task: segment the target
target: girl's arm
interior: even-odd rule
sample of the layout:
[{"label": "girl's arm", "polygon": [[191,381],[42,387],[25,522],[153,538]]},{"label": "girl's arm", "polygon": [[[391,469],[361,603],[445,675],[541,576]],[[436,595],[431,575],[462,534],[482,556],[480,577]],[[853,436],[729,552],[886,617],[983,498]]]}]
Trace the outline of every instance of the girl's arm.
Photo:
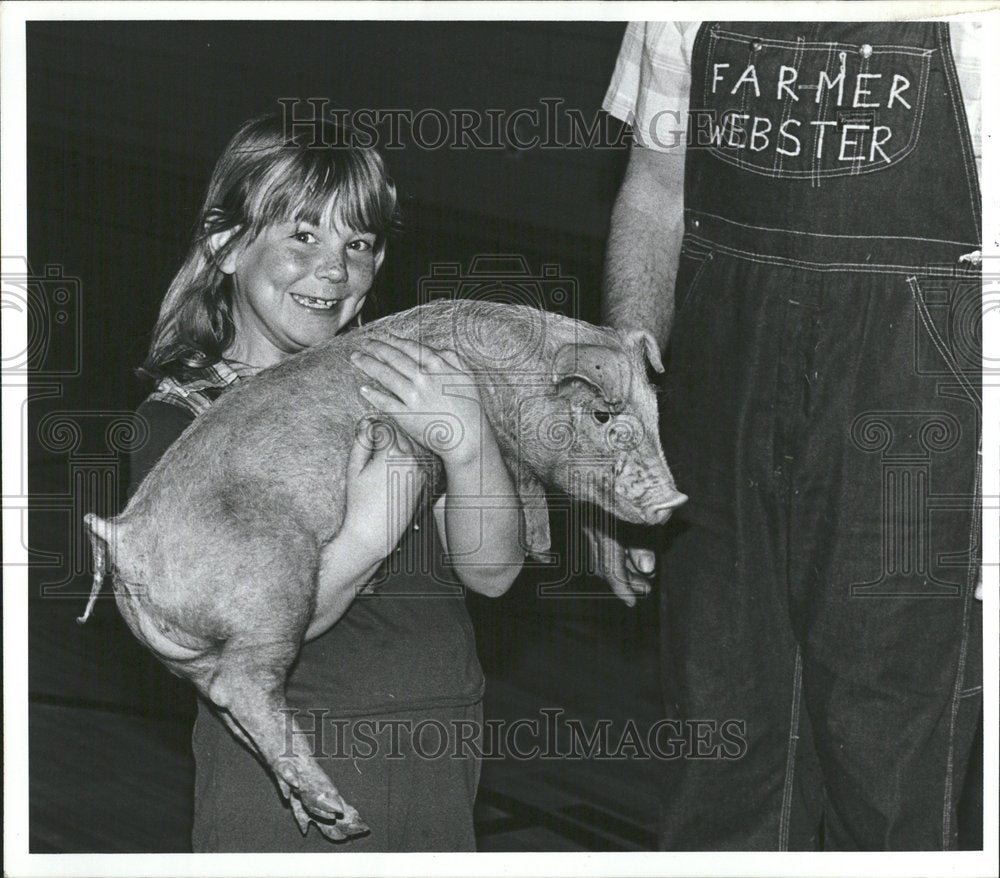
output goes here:
[{"label": "girl's arm", "polygon": [[[454,351],[437,351],[413,341],[393,336],[391,344],[371,339],[365,352],[352,355],[352,362],[381,383],[389,393],[368,386],[361,389],[368,402],[390,415],[413,439],[442,458],[447,478],[447,494],[439,500],[435,508],[438,531],[455,570],[462,582],[472,590],[495,597],[507,591],[520,571],[525,557],[519,541],[520,505],[514,483],[503,462],[492,427],[484,416],[476,383]],[[445,441],[435,441],[442,433],[449,436]]]},{"label": "girl's arm", "polygon": [[[372,577],[385,558],[394,550],[413,517],[426,482],[426,471],[415,459],[412,446],[406,436],[394,432],[392,442],[372,443],[373,430],[359,429],[348,459],[345,516],[340,530],[321,550],[315,613],[305,635],[307,640],[315,638],[330,628],[346,611],[352,601]],[[392,493],[390,477],[401,487],[399,493]],[[410,464],[408,470],[402,466],[405,460]]]},{"label": "girl's arm", "polygon": [[470,442],[469,459],[445,461],[448,492],[434,504],[435,519],[442,543],[458,576],[466,586],[480,593],[495,597],[505,593],[520,572],[525,557],[519,541],[520,505],[512,479],[503,461],[492,429],[484,417],[484,425],[477,450],[467,435],[464,441]]}]

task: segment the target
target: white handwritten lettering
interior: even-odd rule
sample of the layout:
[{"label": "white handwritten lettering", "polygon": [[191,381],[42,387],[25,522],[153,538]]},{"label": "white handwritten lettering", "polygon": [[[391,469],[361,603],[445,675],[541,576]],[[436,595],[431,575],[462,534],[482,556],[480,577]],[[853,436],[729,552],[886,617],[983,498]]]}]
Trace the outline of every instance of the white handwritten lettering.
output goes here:
[{"label": "white handwritten lettering", "polygon": [[895,74],[887,105],[887,108],[892,108],[894,99],[898,99],[907,109],[912,109],[911,105],[903,98],[901,97],[901,93],[910,87],[910,82],[906,77],[900,74]]},{"label": "white handwritten lettering", "polygon": [[816,157],[821,159],[822,155],[823,142],[825,130],[825,126],[831,125],[836,126],[836,121],[830,120],[826,121],[811,121],[810,124],[817,127],[817,140]]},{"label": "white handwritten lettering", "polygon": [[[790,85],[794,84],[798,76],[798,71],[794,68],[782,64],[779,71],[779,78],[777,90],[777,99],[781,101],[783,89],[794,101],[799,101],[799,98],[792,89]],[[786,72],[792,75],[786,78]]]},{"label": "white handwritten lettering", "polygon": [[870,127],[866,124],[855,124],[845,123],[842,129],[840,151],[838,157],[840,161],[854,161],[863,160],[863,154],[856,154],[849,156],[845,156],[845,149],[849,146],[856,147],[860,145],[860,140],[849,139],[849,132],[854,131],[868,131]]},{"label": "white handwritten lettering", "polygon": [[838,75],[831,81],[826,71],[820,71],[818,80],[816,96],[816,103],[820,102],[823,92],[824,82],[828,89],[832,89],[836,85],[838,89],[837,106],[841,105],[843,101],[843,95],[846,72],[843,65]]},{"label": "white handwritten lettering", "polygon": [[[750,150],[756,152],[766,149],[770,141],[766,134],[772,130],[772,124],[769,118],[763,117],[755,117],[752,128],[750,139]],[[766,123],[766,128],[759,130],[758,123]],[[759,146],[754,145],[758,142],[758,138],[764,142]]]},{"label": "white handwritten lettering", "polygon": [[787,150],[780,146],[776,147],[776,151],[782,155],[791,156],[797,156],[801,150],[801,143],[798,137],[792,134],[786,129],[791,125],[801,126],[801,122],[796,119],[789,119],[782,123],[779,129],[779,133],[784,137],[795,142],[794,151]]},{"label": "white handwritten lettering", "polygon": [[868,102],[859,102],[860,97],[865,96],[870,96],[871,91],[863,87],[866,80],[871,79],[878,79],[882,77],[882,74],[876,74],[860,73],[857,75],[853,103],[854,108],[863,107],[876,107],[880,106],[879,102],[870,103]]},{"label": "white handwritten lettering", "polygon": [[[730,151],[745,150],[746,161],[781,162],[778,156],[811,161],[820,172],[833,166],[866,163],[890,164],[900,153],[900,144],[912,136],[911,127],[917,121],[904,119],[918,101],[910,92],[912,71],[905,66],[906,76],[880,64],[891,51],[883,48],[880,58],[862,53],[860,57],[845,51],[808,55],[803,63],[779,63],[793,56],[772,58],[757,47],[745,61],[735,56],[732,63],[713,63],[711,91],[721,105],[731,94],[730,109],[710,111],[699,127],[699,144]],[[815,89],[815,101],[799,101],[805,89]],[[837,142],[824,143],[828,127]],[[885,115],[876,126],[874,109]],[[796,119],[798,107],[807,111]]]},{"label": "white handwritten lettering", "polygon": [[734,96],[740,88],[747,82],[752,83],[756,97],[760,97],[760,89],[755,66],[750,63],[729,93]]},{"label": "white handwritten lettering", "polygon": [[724,77],[719,75],[719,71],[730,66],[728,63],[715,63],[713,73],[712,94],[716,94],[716,87],[718,83],[722,81]]},{"label": "white handwritten lettering", "polygon": [[[890,162],[890,158],[881,147],[892,137],[890,126],[880,125],[874,127],[869,161],[874,161],[875,157],[875,152],[878,151],[886,162]],[[885,133],[885,137],[880,140],[879,135],[880,130]]]},{"label": "white handwritten lettering", "polygon": [[[727,141],[727,145],[731,147],[745,147],[745,139],[746,129],[741,125],[737,127],[736,120],[740,119],[747,120],[750,118],[748,114],[733,114],[729,116],[730,128],[730,132]],[[739,136],[740,140],[734,141],[734,136]]]}]

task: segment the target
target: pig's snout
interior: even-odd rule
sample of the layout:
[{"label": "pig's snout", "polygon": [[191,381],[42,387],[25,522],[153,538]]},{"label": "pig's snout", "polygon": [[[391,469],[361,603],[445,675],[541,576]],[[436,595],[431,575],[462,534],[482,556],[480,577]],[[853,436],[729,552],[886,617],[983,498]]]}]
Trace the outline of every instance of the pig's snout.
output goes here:
[{"label": "pig's snout", "polygon": [[649,509],[647,513],[647,523],[657,525],[665,523],[670,517],[674,509],[680,506],[688,500],[687,495],[675,490],[670,490],[664,501],[657,504]]}]

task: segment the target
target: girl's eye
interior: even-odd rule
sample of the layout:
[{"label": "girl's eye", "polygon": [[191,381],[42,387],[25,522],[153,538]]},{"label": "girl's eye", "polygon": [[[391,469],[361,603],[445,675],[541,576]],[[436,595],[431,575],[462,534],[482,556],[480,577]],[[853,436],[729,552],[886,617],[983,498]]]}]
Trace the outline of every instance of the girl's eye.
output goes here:
[{"label": "girl's eye", "polygon": [[592,415],[596,421],[601,424],[605,424],[609,422],[612,416],[610,411],[595,410]]},{"label": "girl's eye", "polygon": [[301,243],[313,243],[317,240],[313,233],[305,230],[297,230],[292,236],[293,238]]},{"label": "girl's eye", "polygon": [[353,241],[348,245],[351,249],[362,252],[372,251],[373,247],[372,242],[362,239],[358,239]]}]

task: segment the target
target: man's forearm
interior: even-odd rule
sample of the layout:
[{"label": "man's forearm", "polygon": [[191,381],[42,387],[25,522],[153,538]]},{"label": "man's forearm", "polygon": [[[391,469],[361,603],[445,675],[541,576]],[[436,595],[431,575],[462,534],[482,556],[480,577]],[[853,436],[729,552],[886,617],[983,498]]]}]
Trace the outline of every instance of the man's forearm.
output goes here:
[{"label": "man's forearm", "polygon": [[665,155],[646,149],[634,149],[625,178],[615,203],[606,253],[602,318],[606,324],[619,329],[646,329],[653,332],[662,350],[668,341],[673,317],[674,292],[683,230],[683,156]]}]

